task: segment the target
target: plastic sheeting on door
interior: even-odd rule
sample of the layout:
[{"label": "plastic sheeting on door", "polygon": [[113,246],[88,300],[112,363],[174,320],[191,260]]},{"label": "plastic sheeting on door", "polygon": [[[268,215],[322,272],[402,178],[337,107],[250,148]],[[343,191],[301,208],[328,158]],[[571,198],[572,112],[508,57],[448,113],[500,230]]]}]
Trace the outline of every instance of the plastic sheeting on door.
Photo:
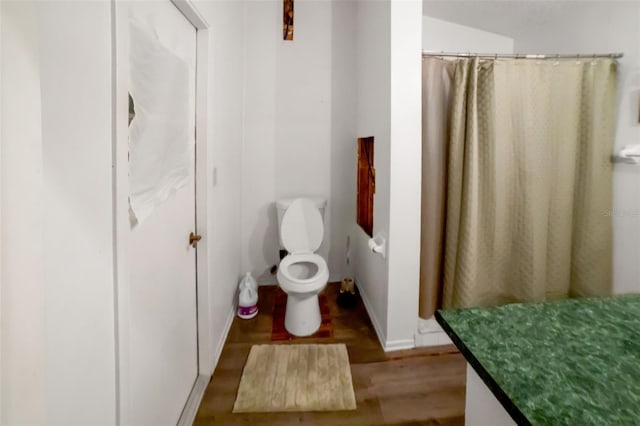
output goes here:
[{"label": "plastic sheeting on door", "polygon": [[143,223],[153,212],[156,207],[166,200],[179,189],[188,183],[194,172],[194,159],[195,137],[194,121],[190,118],[195,102],[195,93],[190,90],[190,79],[193,73],[188,63],[162,44],[160,40],[135,21],[130,21],[130,91],[134,102],[135,114],[129,130],[129,163],[130,207],[139,224]]}]

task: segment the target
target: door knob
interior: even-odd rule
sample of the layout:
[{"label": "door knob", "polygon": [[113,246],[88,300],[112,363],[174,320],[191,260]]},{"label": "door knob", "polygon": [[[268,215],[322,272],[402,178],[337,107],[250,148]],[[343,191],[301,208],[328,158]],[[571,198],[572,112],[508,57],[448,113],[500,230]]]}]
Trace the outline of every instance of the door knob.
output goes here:
[{"label": "door knob", "polygon": [[189,243],[191,246],[195,248],[200,240],[202,239],[202,236],[200,235],[194,234],[192,231],[189,236]]}]

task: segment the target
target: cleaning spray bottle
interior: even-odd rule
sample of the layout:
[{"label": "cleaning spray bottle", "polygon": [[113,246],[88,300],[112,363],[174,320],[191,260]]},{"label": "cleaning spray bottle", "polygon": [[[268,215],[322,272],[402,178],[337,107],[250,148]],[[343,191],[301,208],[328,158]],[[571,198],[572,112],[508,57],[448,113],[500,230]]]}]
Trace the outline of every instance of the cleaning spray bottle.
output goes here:
[{"label": "cleaning spray bottle", "polygon": [[258,312],[258,308],[257,304],[258,300],[257,283],[249,271],[247,272],[239,284],[238,291],[239,291],[238,300],[238,317],[245,319],[250,319],[255,317]]}]

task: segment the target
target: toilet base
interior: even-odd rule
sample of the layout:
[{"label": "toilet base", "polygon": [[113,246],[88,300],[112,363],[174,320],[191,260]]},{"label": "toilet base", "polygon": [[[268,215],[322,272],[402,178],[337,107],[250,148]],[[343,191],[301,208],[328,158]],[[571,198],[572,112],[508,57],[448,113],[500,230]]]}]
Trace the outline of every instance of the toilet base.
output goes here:
[{"label": "toilet base", "polygon": [[318,297],[317,293],[309,295],[288,294],[285,317],[285,328],[291,335],[302,337],[314,334],[320,328],[321,322],[321,316]]}]

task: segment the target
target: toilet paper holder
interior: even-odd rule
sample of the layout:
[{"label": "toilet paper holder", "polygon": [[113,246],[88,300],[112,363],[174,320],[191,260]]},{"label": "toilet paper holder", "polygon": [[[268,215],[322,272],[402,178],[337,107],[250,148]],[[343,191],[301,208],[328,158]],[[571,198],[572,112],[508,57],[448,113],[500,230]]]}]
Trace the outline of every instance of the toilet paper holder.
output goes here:
[{"label": "toilet paper holder", "polygon": [[612,156],[612,162],[617,163],[636,164],[634,165],[640,164],[640,144],[633,144],[629,145],[625,145],[622,149]]},{"label": "toilet paper holder", "polygon": [[379,234],[374,237],[368,240],[368,248],[374,253],[380,254],[384,260],[386,257],[386,239],[381,235]]}]

